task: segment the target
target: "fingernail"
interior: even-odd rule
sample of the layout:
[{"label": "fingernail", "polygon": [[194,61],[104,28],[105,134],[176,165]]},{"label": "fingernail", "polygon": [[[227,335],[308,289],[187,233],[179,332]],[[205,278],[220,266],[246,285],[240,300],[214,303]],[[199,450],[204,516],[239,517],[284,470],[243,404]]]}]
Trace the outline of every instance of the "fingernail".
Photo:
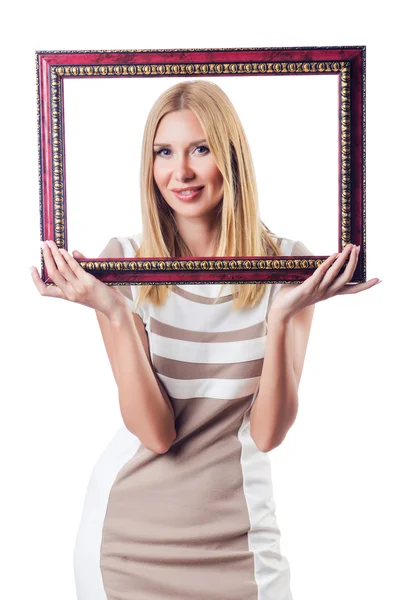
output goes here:
[{"label": "fingernail", "polygon": [[46,241],[40,241],[40,247],[42,248],[46,245]]},{"label": "fingernail", "polygon": [[378,280],[377,284],[378,284],[383,280]]},{"label": "fingernail", "polygon": [[29,268],[31,274],[33,274],[34,270],[34,268],[35,267],[31,266]]}]

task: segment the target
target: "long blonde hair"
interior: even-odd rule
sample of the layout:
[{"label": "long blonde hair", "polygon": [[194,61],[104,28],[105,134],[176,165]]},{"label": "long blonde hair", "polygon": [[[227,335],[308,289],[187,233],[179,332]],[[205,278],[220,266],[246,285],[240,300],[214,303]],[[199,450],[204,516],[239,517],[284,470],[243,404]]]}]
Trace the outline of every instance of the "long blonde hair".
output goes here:
[{"label": "long blonde hair", "polygon": [[[161,94],[150,111],[145,125],[142,147],[140,177],[141,206],[143,223],[142,242],[134,257],[172,257],[189,256],[190,252],[178,231],[173,213],[160,193],[153,176],[153,145],[158,125],[162,117],[171,112],[187,109],[192,111],[198,119],[205,134],[212,157],[223,177],[224,193],[218,209],[218,227],[215,248],[215,256],[280,256],[282,251],[269,234],[274,234],[259,218],[257,187],[251,153],[244,130],[233,104],[223,90],[216,84],[202,80],[177,83]],[[252,307],[264,296],[266,284],[222,284],[218,297],[221,293],[224,285],[230,286],[234,295],[233,308]],[[159,306],[165,301],[173,286],[163,285],[139,285],[138,306],[146,299]]]}]

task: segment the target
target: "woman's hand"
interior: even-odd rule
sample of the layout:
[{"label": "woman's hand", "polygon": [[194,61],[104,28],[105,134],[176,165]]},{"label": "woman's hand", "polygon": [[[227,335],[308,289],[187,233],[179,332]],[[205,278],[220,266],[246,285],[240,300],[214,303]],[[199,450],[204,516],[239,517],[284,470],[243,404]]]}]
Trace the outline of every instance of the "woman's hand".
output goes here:
[{"label": "woman's hand", "polygon": [[[269,313],[277,313],[279,317],[289,319],[306,307],[321,301],[337,295],[356,293],[372,287],[380,281],[376,278],[363,283],[346,285],[352,278],[357,263],[359,248],[349,243],[340,254],[335,253],[329,257],[301,284],[284,284],[276,295],[273,302]],[[350,253],[349,260],[343,273],[338,276],[339,271]]]},{"label": "woman's hand", "polygon": [[[48,274],[55,285],[50,287],[43,282],[36,267],[32,267],[32,277],[37,288],[42,296],[61,298],[87,306],[103,313],[109,318],[114,311],[126,307],[125,298],[115,286],[109,286],[84,270],[73,256],[63,249],[59,249],[53,240],[47,240],[42,246],[44,260]],[[86,258],[80,252],[74,251],[74,255],[79,258]]]}]

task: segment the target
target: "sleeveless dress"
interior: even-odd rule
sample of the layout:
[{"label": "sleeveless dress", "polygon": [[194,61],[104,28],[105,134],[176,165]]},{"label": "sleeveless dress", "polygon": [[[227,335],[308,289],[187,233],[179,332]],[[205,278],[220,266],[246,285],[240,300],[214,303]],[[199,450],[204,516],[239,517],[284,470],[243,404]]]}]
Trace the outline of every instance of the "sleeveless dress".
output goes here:
[{"label": "sleeveless dress", "polygon": [[[147,302],[137,311],[135,303],[139,286],[120,286],[132,311],[140,314],[148,336],[152,365],[168,394],[175,413],[176,438],[167,453],[158,454],[144,447],[138,438],[122,425],[96,463],[89,481],[74,550],[74,573],[78,600],[292,600],[289,563],[280,550],[280,531],[276,520],[269,454],[259,450],[250,435],[250,409],[258,392],[267,338],[267,314],[281,284],[267,285],[266,292],[256,307],[236,311],[231,309],[233,299],[230,286],[226,286],[215,304],[220,284],[176,285],[163,306],[157,307]],[[143,235],[137,234],[129,238],[112,238],[102,253],[106,257],[134,257]],[[278,237],[283,255],[313,255],[301,242]]]}]

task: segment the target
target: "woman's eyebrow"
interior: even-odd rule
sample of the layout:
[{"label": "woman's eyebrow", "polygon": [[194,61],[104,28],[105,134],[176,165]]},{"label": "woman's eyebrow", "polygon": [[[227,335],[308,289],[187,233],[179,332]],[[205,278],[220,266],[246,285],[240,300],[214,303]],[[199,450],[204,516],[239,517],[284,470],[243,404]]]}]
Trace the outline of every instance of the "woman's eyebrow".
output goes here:
[{"label": "woman's eyebrow", "polygon": [[[171,145],[172,144],[160,143],[158,142],[153,144],[154,148],[156,146],[170,147]],[[190,144],[192,145],[197,145],[203,142],[206,142],[206,139],[200,139],[202,140],[195,141]]]}]

